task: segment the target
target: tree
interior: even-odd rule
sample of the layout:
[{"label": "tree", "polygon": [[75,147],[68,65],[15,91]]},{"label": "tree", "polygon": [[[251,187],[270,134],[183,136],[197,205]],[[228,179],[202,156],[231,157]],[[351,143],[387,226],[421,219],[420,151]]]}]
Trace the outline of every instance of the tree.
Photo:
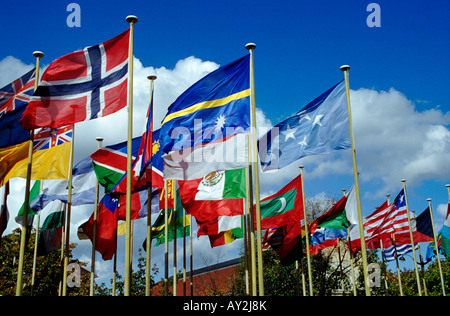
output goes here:
[{"label": "tree", "polygon": [[[8,235],[2,237],[0,251],[0,295],[10,296],[15,295],[15,290],[17,278],[17,269],[19,257],[20,239],[21,230],[18,228]],[[58,295],[58,291],[62,273],[61,264],[60,251],[55,251],[46,256],[42,256],[37,258],[35,283],[33,289],[33,295],[37,295],[54,296]],[[26,246],[24,262],[23,289],[22,295],[30,297],[32,288],[31,284],[34,248],[36,233],[33,228]],[[82,269],[81,278],[81,287],[67,288],[67,295],[74,296],[85,295],[89,295],[89,273],[83,273],[83,268],[87,264],[78,260],[72,260],[72,251],[76,246],[76,244],[70,244],[69,257],[70,262],[79,264]]]}]

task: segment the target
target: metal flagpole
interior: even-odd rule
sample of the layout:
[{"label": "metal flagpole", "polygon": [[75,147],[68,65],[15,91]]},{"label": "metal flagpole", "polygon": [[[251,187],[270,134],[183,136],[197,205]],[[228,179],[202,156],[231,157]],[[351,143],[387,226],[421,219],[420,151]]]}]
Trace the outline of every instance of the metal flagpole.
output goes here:
[{"label": "metal flagpole", "polygon": [[[22,229],[20,245],[19,259],[17,275],[16,296],[22,296],[22,286],[23,268],[25,252],[27,229],[28,221],[29,201],[31,181],[32,164],[33,148],[34,134],[34,130],[30,130],[30,141],[28,151],[27,176],[26,180],[25,197],[24,210],[23,214]],[[36,62],[35,79],[34,90],[36,90],[38,86],[39,78],[40,59],[45,55],[40,51],[33,52],[33,56],[36,57]]]},{"label": "metal flagpole", "polygon": [[415,268],[416,278],[419,296],[422,296],[422,291],[420,281],[419,273],[417,264],[416,253],[414,243],[413,234],[412,230],[410,213],[407,195],[406,186],[406,181],[407,180],[403,179],[401,181],[403,184],[404,193],[406,205],[407,213],[409,228],[410,235],[411,245],[413,252],[413,256]]},{"label": "metal flagpole", "polygon": [[194,285],[193,278],[193,228],[192,221],[192,217],[191,215],[190,233],[190,296],[194,296],[194,292],[193,289]]},{"label": "metal flagpole", "polygon": [[182,210],[183,232],[183,296],[186,296],[186,213],[184,209]]},{"label": "metal flagpole", "polygon": [[[31,296],[33,296],[34,291],[35,279],[36,271],[37,257],[38,239],[40,231],[40,212],[41,214],[40,210],[37,215],[37,221],[35,233],[35,241],[33,259],[32,275],[31,284]],[[39,192],[43,191],[42,190],[43,185],[43,181],[40,181],[40,187]]]},{"label": "metal flagpole", "polygon": [[259,296],[264,296],[263,268],[262,251],[262,247],[260,203],[259,176],[259,170],[257,146],[256,114],[254,76],[254,70],[253,51],[257,46],[253,43],[248,43],[245,47],[249,50],[250,56],[250,80],[251,102],[252,131],[253,160],[252,161],[254,174],[255,184],[255,203],[256,205],[255,210],[256,214],[257,236],[257,247],[258,269],[258,292]]},{"label": "metal flagpole", "polygon": [[437,238],[437,236],[434,223],[434,219],[432,209],[431,198],[429,198],[427,199],[429,206],[429,210],[431,218],[432,227],[433,231],[433,235],[435,242],[435,249],[438,263],[440,275],[441,283],[442,288],[443,296],[446,296],[445,288],[445,284],[443,276],[443,274],[440,257],[439,250],[439,244]]},{"label": "metal flagpole", "polygon": [[[392,240],[394,249],[394,254],[396,262],[397,272],[398,282],[400,294],[400,296],[403,296],[403,290],[402,286],[401,275],[399,266],[398,257],[396,246],[395,233],[394,233],[390,236],[392,236]],[[390,205],[390,194],[386,194],[388,205]]]},{"label": "metal flagpole", "polygon": [[[248,173],[246,173],[246,177],[247,199],[249,200],[250,222],[250,228],[249,232],[250,238],[250,261],[251,283],[251,288],[252,296],[257,296],[257,290],[256,263],[255,234],[254,229],[255,225],[254,220],[253,197],[253,184],[251,180],[252,178],[252,166],[250,162],[248,169]],[[250,140],[248,143],[249,158],[251,155]]]},{"label": "metal flagpole", "polygon": [[366,296],[371,296],[368,277],[368,266],[366,249],[364,235],[364,230],[361,203],[359,185],[356,157],[352,128],[351,109],[350,100],[349,85],[348,72],[351,66],[347,65],[340,66],[340,68],[344,73],[346,89],[346,93],[348,113],[349,123],[349,127],[351,142],[352,155],[354,174],[355,190],[357,202],[357,206],[359,222],[359,226],[361,245],[361,250],[363,265],[363,269],[365,288],[365,292]]},{"label": "metal flagpole", "polygon": [[[146,251],[146,296],[150,296],[151,276],[151,241],[152,243],[151,234],[151,211],[152,189],[152,185],[146,189],[148,190],[148,199],[147,222],[147,228]],[[157,78],[157,75],[150,75],[147,77],[150,81],[150,101],[151,109],[153,112],[153,96],[154,82]],[[149,173],[150,175],[150,183],[152,183],[152,169]],[[153,113],[149,113],[149,118],[153,119]],[[150,168],[152,168],[152,161],[150,164]],[[153,130],[149,132],[153,134]]]},{"label": "metal flagpole", "polygon": [[172,180],[172,187],[173,207],[172,216],[173,228],[174,232],[173,233],[173,283],[173,296],[177,296],[177,239],[177,231],[176,233],[177,227],[177,208],[176,187],[176,180]]},{"label": "metal flagpole", "polygon": [[134,42],[133,38],[134,28],[134,24],[138,21],[137,17],[133,15],[126,16],[126,20],[130,25],[130,34],[129,51],[128,72],[129,75],[128,80],[128,128],[127,151],[127,181],[126,204],[126,231],[125,254],[125,271],[124,294],[126,296],[130,296],[131,286],[131,184],[132,176],[131,178],[132,170],[132,134],[133,112],[133,56],[134,52],[133,48]]},{"label": "metal flagpole", "polygon": [[[93,234],[92,248],[92,252],[90,282],[90,296],[94,296],[94,288],[95,280],[94,282],[95,274],[95,259],[97,232],[96,234],[97,228],[98,204],[99,198],[99,183],[97,178],[96,181],[95,193],[94,212]],[[100,149],[102,144],[103,138],[101,137],[96,137],[96,140],[98,144],[98,149]]]},{"label": "metal flagpole", "polygon": [[74,156],[75,124],[73,124],[72,131],[72,136],[71,151],[69,172],[68,191],[68,196],[66,212],[66,229],[65,252],[63,274],[63,279],[62,296],[66,296],[67,284],[67,267],[69,262],[70,240],[70,228],[71,216],[72,194],[72,188]]},{"label": "metal flagpole", "polygon": [[308,275],[309,281],[309,286],[310,296],[314,296],[313,290],[312,279],[312,275],[311,262],[310,253],[309,232],[307,219],[306,204],[306,203],[304,191],[304,182],[303,175],[304,177],[303,170],[304,166],[302,164],[299,168],[301,169],[301,177],[302,195],[304,215],[305,231],[306,250],[307,256]]},{"label": "metal flagpole", "polygon": [[164,229],[165,237],[164,235],[165,245],[165,253],[164,284],[164,296],[168,296],[168,181],[172,181],[170,180],[164,180],[165,207],[164,210]]}]

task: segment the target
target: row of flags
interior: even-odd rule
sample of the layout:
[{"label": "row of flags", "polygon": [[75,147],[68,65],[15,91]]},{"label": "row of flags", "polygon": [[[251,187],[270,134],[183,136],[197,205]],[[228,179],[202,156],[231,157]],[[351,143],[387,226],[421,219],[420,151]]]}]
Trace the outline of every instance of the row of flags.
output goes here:
[{"label": "row of flags", "polygon": [[[131,220],[141,219],[153,213],[161,213],[152,228],[152,237],[161,242],[161,219],[167,214],[173,224],[185,212],[194,217],[199,226],[198,235],[209,235],[212,248],[243,237],[244,217],[247,210],[246,169],[249,165],[249,145],[252,122],[250,99],[250,54],[215,70],[191,86],[169,108],[159,130],[153,131],[153,90],[142,135],[132,140],[132,153],[128,153],[127,142],[101,148],[77,164],[72,171],[72,205],[94,204],[96,180],[104,189],[104,196],[98,204],[96,221],[94,213],[79,229],[79,237],[94,240],[94,225],[96,225],[96,248],[105,260],[111,259],[115,252],[118,221],[126,219],[125,197],[127,177],[131,175]],[[0,185],[6,184],[11,177],[26,177],[26,171],[29,145],[33,140],[33,162],[31,180],[44,180],[39,195],[31,201],[31,209],[37,212],[51,204],[50,214],[45,221],[41,232],[43,249],[50,251],[56,248],[62,225],[61,203],[67,203],[70,153],[74,124],[115,113],[128,104],[128,70],[130,29],[111,40],[64,56],[56,60],[46,69],[39,84],[32,94],[35,69],[0,90]],[[308,155],[326,154],[351,147],[345,84],[342,80],[308,104],[297,113],[275,126],[259,139],[257,145],[262,171],[280,169]],[[284,265],[299,259],[303,232],[301,223],[305,213],[301,174],[292,180],[278,192],[260,201],[261,228],[266,230],[262,243],[272,246],[279,254]],[[311,253],[336,244],[338,238],[349,238],[350,248],[356,251],[360,244],[355,190],[351,189],[348,194],[341,199],[327,212],[310,224],[312,238]],[[369,249],[378,248],[381,240],[386,248],[392,245],[391,235],[395,232],[397,245],[406,244],[405,200],[403,190],[392,204],[386,202],[364,220],[365,243]],[[420,242],[432,240],[424,223],[429,219],[420,215],[415,220],[414,232]],[[442,247],[450,254],[448,217],[441,233]],[[132,175],[127,174],[127,155],[132,154]],[[165,194],[169,195],[169,209],[165,210]],[[30,139],[30,129],[38,132]],[[49,203],[59,199],[59,204]]]}]

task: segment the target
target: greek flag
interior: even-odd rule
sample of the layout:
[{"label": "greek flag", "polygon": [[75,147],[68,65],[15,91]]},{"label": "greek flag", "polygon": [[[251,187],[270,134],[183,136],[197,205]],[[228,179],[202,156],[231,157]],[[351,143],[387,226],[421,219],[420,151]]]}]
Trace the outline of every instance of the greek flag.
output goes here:
[{"label": "greek flag", "polygon": [[[391,261],[395,260],[395,250],[393,245],[387,248],[383,251],[384,257],[386,261]],[[408,245],[401,245],[396,247],[397,252],[397,256],[401,256],[410,252],[412,252],[412,248],[411,244],[406,244]],[[418,244],[415,244],[415,249],[418,250]]]}]

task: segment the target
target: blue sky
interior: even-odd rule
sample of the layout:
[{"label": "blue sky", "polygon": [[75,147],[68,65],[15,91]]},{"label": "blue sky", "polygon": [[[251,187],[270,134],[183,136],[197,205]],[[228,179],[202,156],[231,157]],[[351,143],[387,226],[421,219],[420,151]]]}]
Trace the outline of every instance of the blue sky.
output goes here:
[{"label": "blue sky", "polygon": [[[253,0],[243,1],[75,1],[81,8],[81,27],[67,27],[66,20],[69,14],[66,9],[70,1],[23,1],[20,6],[12,2],[3,3],[0,15],[0,25],[4,31],[0,56],[0,87],[15,79],[34,63],[33,50],[41,50],[46,54],[42,62],[44,67],[60,56],[108,40],[126,29],[125,17],[129,14],[137,15],[139,20],[135,28],[135,56],[138,60],[135,83],[136,118],[145,111],[148,104],[148,80],[144,77],[154,71],[160,79],[155,82],[155,120],[161,120],[169,104],[191,84],[207,73],[246,54],[245,43],[256,42],[255,69],[256,103],[261,121],[273,125],[294,113],[344,77],[339,68],[342,64],[349,64],[353,119],[364,216],[369,215],[390,193],[393,200],[401,189],[400,178],[406,178],[410,207],[420,213],[427,207],[426,198],[432,197],[438,229],[442,226],[444,206],[448,198],[445,184],[450,182],[450,8],[449,1],[436,0],[431,3],[423,0],[403,1],[376,1],[380,8],[381,27],[368,27],[366,20],[370,13],[366,11],[369,1],[257,1]],[[327,156],[308,157],[278,173],[277,178],[262,177],[261,189],[266,195],[277,191],[297,174],[299,164],[305,164],[305,188],[307,198],[321,194],[338,198],[343,188],[349,189],[353,183],[350,150]],[[107,145],[126,139],[126,134],[111,130],[108,120],[82,125],[82,136],[102,132]],[[95,150],[96,141],[79,141],[78,161]],[[138,135],[142,127],[138,117],[134,132]],[[120,122],[120,115],[113,122]]]}]

